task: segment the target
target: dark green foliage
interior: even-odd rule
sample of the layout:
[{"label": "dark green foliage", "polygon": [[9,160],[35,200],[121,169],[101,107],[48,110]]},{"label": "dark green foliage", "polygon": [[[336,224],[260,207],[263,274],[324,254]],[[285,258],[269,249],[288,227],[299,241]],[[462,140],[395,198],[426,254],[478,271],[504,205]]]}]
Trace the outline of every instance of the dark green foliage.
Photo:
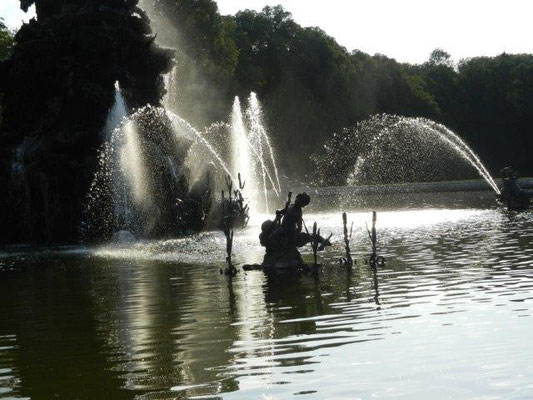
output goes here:
[{"label": "dark green foliage", "polygon": [[[252,90],[257,92],[265,103],[267,121],[272,130],[276,146],[281,152],[280,162],[283,170],[294,171],[301,176],[309,167],[308,156],[319,148],[334,131],[350,125],[373,113],[384,111],[415,115],[433,110],[435,106],[429,97],[419,93],[404,79],[401,65],[383,56],[372,57],[360,52],[349,53],[332,38],[318,28],[303,28],[292,20],[291,15],[279,7],[265,7],[262,12],[244,11],[237,14],[235,35],[237,46],[240,51],[239,62],[236,70],[237,92],[242,93]],[[296,149],[300,153],[295,157],[282,157]]]},{"label": "dark green foliage", "polygon": [[453,67],[453,62],[451,58],[450,54],[441,49],[436,48],[432,53],[431,53],[428,61],[428,65],[432,66],[436,66],[441,65],[448,67]]},{"label": "dark green foliage", "polygon": [[503,54],[493,58],[484,57],[476,58],[461,63],[458,67],[458,80],[462,96],[461,100],[466,106],[463,114],[459,114],[456,119],[461,130],[489,163],[494,169],[512,162],[515,167],[523,173],[532,174],[531,155],[530,150],[533,146],[533,137],[530,132],[533,119],[533,55],[509,55]]},{"label": "dark green foliage", "polygon": [[158,40],[166,46],[177,49],[176,68],[173,74],[173,84],[177,86],[173,92],[178,94],[170,100],[172,108],[196,126],[205,126],[215,121],[225,119],[231,105],[230,95],[232,91],[233,77],[237,63],[238,53],[233,36],[235,20],[219,15],[216,3],[211,0],[147,0],[143,5],[152,17],[154,31],[158,33]]},{"label": "dark green foliage", "polygon": [[[38,18],[22,27],[15,36],[0,22],[0,92],[4,92],[0,143],[0,183],[11,180],[9,166],[15,150],[23,149],[34,178],[27,185],[40,188],[34,205],[40,205],[40,198],[55,194],[59,185],[73,190],[70,203],[77,207],[93,172],[95,149],[101,139],[97,134],[113,101],[113,83],[119,79],[128,104],[132,107],[158,103],[164,86],[160,73],[169,71],[172,52],[154,46],[152,31],[160,42],[177,50],[174,80],[176,97],[170,99],[176,112],[200,128],[218,120],[227,120],[234,96],[256,91],[264,106],[264,117],[278,155],[280,167],[289,177],[304,178],[325,155],[339,155],[337,165],[325,174],[324,184],[338,182],[340,176],[346,175],[361,149],[368,145],[368,137],[363,137],[349,149],[343,141],[344,134],[333,137],[334,132],[350,132],[355,125],[373,115],[383,113],[430,118],[446,125],[458,133],[476,150],[493,173],[510,163],[524,175],[533,173],[530,153],[533,143],[530,131],[533,120],[533,55],[526,54],[471,58],[454,65],[446,51],[437,48],[422,65],[401,64],[383,55],[371,56],[359,51],[348,51],[319,28],[303,28],[281,7],[266,7],[260,12],[245,10],[234,16],[221,16],[214,0],[146,0],[141,4],[152,18],[152,24],[137,6],[138,0],[110,0],[94,2],[83,0],[21,0],[23,10],[35,3]],[[65,210],[50,201],[49,210]],[[44,182],[42,176],[57,177]],[[22,146],[27,135],[27,146]]]},{"label": "dark green foliage", "polygon": [[199,125],[206,125],[218,119],[226,119],[233,96],[257,92],[265,107],[265,117],[280,156],[281,167],[299,177],[303,176],[310,167],[309,155],[318,151],[337,132],[377,113],[427,117],[448,125],[471,143],[494,172],[511,161],[525,174],[533,174],[533,168],[527,149],[533,145],[533,138],[528,131],[533,118],[533,55],[503,55],[493,58],[483,57],[463,60],[456,67],[445,50],[434,49],[426,63],[419,65],[402,64],[380,54],[372,56],[359,51],[349,52],[319,28],[304,28],[294,22],[290,14],[281,7],[266,7],[260,12],[245,10],[234,16],[220,16],[213,0],[153,0],[156,6],[166,5],[164,18],[180,32],[185,61],[181,64],[179,112]]},{"label": "dark green foliage", "polygon": [[[2,18],[0,16],[0,61],[10,56],[14,42],[14,33],[8,29],[4,23]],[[2,122],[2,99],[3,95],[0,91],[0,127]]]},{"label": "dark green foliage", "polygon": [[0,60],[7,58],[11,53],[14,42],[14,33],[7,28],[4,23],[2,18],[0,16]]},{"label": "dark green foliage", "polygon": [[[158,104],[162,94],[163,82],[162,74],[170,71],[173,52],[155,46],[148,19],[137,6],[137,0],[36,0],[22,2],[23,9],[35,3],[37,18],[22,26],[15,36],[16,44],[9,58],[0,62],[0,92],[4,92],[0,141],[0,185],[6,189],[0,193],[0,208],[5,211],[0,216],[0,242],[17,242],[76,241],[83,207],[97,163],[97,148],[102,142],[101,131],[114,100],[114,83],[119,80],[127,105],[132,108],[147,104]],[[11,168],[15,159],[17,168]]]}]

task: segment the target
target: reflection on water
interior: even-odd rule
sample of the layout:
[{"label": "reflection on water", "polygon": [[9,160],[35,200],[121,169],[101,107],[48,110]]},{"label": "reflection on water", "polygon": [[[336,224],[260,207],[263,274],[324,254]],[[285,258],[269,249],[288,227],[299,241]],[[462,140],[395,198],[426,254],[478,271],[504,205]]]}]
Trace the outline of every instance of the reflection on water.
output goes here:
[{"label": "reflection on water", "polygon": [[[166,399],[185,398],[269,399],[300,398],[452,398],[456,399],[533,398],[533,350],[529,344],[533,322],[533,214],[507,215],[499,210],[457,204],[458,193],[448,193],[449,208],[444,208],[442,195],[436,204],[428,193],[425,210],[405,205],[378,213],[379,252],[387,258],[387,265],[378,272],[377,283],[363,260],[370,248],[364,224],[370,220],[370,213],[352,212],[348,218],[355,221],[353,249],[359,265],[350,273],[333,263],[343,254],[341,210],[307,214],[308,225],[315,219],[325,232],[332,231],[338,242],[323,255],[326,265],[320,277],[267,276],[259,272],[241,273],[231,280],[219,274],[218,267],[224,263],[223,234],[205,233],[194,238],[87,249],[69,249],[53,252],[20,252],[0,255],[0,398]],[[235,239],[236,258],[242,262],[260,261],[262,253],[257,241],[259,219]]]}]

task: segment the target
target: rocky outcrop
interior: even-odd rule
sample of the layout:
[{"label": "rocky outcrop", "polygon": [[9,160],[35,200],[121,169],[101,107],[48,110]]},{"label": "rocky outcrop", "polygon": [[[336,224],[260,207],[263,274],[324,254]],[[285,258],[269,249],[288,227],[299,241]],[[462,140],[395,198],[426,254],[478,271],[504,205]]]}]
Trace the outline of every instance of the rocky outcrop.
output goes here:
[{"label": "rocky outcrop", "polygon": [[97,150],[103,139],[100,133],[114,98],[114,83],[118,80],[129,107],[134,108],[147,104],[158,105],[164,90],[162,74],[170,70],[173,51],[156,47],[147,16],[137,6],[137,0],[101,0],[97,1],[73,0],[22,0],[22,7],[26,8],[35,2],[37,18],[22,26],[16,37],[16,44],[11,58],[0,64],[0,92],[4,92],[2,125],[0,132],[0,243],[31,243],[72,242],[78,240],[83,204],[97,164]]}]

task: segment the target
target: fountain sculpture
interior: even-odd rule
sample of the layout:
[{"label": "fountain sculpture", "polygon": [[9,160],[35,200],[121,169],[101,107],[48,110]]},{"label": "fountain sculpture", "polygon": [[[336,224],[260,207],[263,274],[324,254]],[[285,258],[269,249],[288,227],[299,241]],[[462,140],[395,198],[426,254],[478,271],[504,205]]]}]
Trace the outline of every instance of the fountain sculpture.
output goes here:
[{"label": "fountain sculpture", "polygon": [[[255,94],[250,95],[248,110],[241,112],[240,100],[236,97],[231,114],[231,124],[216,123],[201,132],[178,115],[162,107],[144,106],[128,116],[119,83],[115,88],[115,104],[110,111],[106,127],[109,132],[99,155],[99,167],[90,190],[83,226],[84,238],[91,240],[104,240],[112,238],[145,238],[174,237],[218,226],[225,200],[214,197],[229,182],[239,182],[239,203],[245,212],[241,213],[243,217],[235,221],[234,228],[246,226],[250,214],[266,203],[268,188],[279,189],[274,153],[261,119],[262,110]],[[242,193],[246,181],[246,198]],[[255,184],[261,182],[261,191]]]},{"label": "fountain sculpture", "polygon": [[503,186],[501,190],[501,193],[497,194],[497,200],[506,206],[509,210],[516,211],[524,210],[529,208],[531,202],[530,195],[520,188],[517,182],[518,174],[510,167],[506,167],[500,172],[503,180]]},{"label": "fountain sculpture", "polygon": [[204,179],[197,182],[190,182],[188,169],[184,162],[186,154],[192,143],[192,139],[186,134],[178,135],[173,122],[162,107],[145,106],[127,118],[113,131],[100,152],[99,167],[90,189],[83,230],[86,239],[95,240],[104,240],[115,236],[117,232],[129,232],[137,238],[173,237],[177,235],[201,230],[205,225],[211,206],[210,169],[205,172]]},{"label": "fountain sculpture", "polygon": [[284,209],[276,211],[276,217],[274,221],[270,220],[265,221],[261,226],[260,243],[266,250],[262,266],[264,269],[285,270],[296,270],[304,265],[302,258],[298,250],[298,248],[312,242],[315,255],[315,266],[316,264],[316,251],[321,251],[327,246],[331,245],[329,238],[323,238],[314,223],[313,233],[309,233],[305,227],[306,232],[302,232],[303,222],[303,208],[310,203],[310,198],[305,192],[297,195],[294,204],[291,204],[291,197],[292,193],[289,193],[288,199]]}]

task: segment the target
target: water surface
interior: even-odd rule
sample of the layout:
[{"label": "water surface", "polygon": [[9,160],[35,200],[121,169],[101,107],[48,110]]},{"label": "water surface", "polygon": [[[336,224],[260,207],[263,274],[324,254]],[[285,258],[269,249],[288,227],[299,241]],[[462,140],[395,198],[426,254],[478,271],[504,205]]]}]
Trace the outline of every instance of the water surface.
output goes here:
[{"label": "water surface", "polygon": [[[218,273],[224,259],[222,233],[205,233],[192,238],[97,247],[28,251],[20,248],[2,252],[0,261],[0,398],[67,399],[176,399],[187,398],[266,399],[306,398],[319,399],[393,398],[398,399],[533,399],[533,350],[531,344],[533,300],[533,213],[510,215],[494,207],[490,192],[456,192],[379,196],[358,201],[316,201],[305,218],[309,226],[315,219],[325,232],[332,232],[337,243],[322,255],[323,273],[317,277],[267,276],[260,272],[241,273],[231,280]],[[379,250],[388,261],[375,278],[364,262],[370,246],[364,224],[370,220],[367,204],[378,207]],[[235,237],[235,255],[238,262],[259,262],[263,254],[257,239],[260,217]],[[341,210],[351,210],[348,219],[354,221],[353,251],[359,265],[351,274],[333,263],[344,254],[341,244]]]}]

